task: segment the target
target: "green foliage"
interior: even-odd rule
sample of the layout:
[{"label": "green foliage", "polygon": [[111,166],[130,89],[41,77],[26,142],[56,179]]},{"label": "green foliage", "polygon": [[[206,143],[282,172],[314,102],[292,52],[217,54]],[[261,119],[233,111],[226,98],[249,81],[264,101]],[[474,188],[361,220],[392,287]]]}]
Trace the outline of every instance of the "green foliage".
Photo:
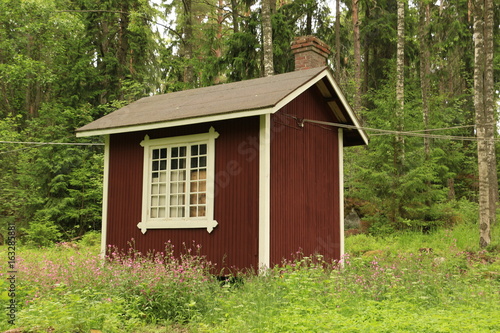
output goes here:
[{"label": "green foliage", "polygon": [[[74,139],[75,129],[143,96],[258,77],[262,72],[261,12],[255,1],[230,1],[221,9],[217,1],[192,2],[188,13],[179,0],[155,5],[145,0],[131,0],[112,2],[44,0],[0,1],[0,140],[30,142],[98,142],[99,139]],[[405,106],[403,119],[395,118],[396,1],[358,1],[362,60],[362,110],[356,110],[366,126],[391,131],[402,124],[405,131],[424,133],[425,128],[446,128],[438,135],[475,136],[472,96],[472,27],[468,2],[460,0],[443,3],[440,8],[427,0],[406,8],[405,25]],[[445,139],[430,139],[430,152],[426,152],[422,138],[406,136],[400,148],[394,134],[368,133],[372,134],[369,147],[349,149],[345,155],[346,197],[361,204],[355,208],[370,225],[369,231],[374,234],[388,234],[396,230],[428,230],[452,225],[463,218],[472,219],[472,206],[466,218],[456,214],[456,206],[477,201],[476,160],[475,143]],[[0,231],[11,222],[29,231],[29,221],[47,220],[53,222],[66,240],[100,228],[103,152],[100,146],[25,145],[1,143],[0,180],[2,200],[0,204]],[[332,47],[336,45],[335,33],[339,32],[340,44],[331,54],[340,54],[340,66],[334,73],[349,100],[354,96],[353,26],[351,2],[343,3],[340,14],[340,31],[334,31],[334,18],[327,1],[297,0],[277,2],[273,17],[273,47],[275,73],[293,70],[290,44],[294,36],[314,34]],[[423,122],[422,76],[423,70],[419,52],[422,46],[428,46],[430,67],[427,102],[430,110],[427,123]],[[429,26],[423,31],[419,30],[421,6],[429,4]],[[166,32],[161,37],[154,22],[162,22]],[[186,82],[186,69],[193,69],[192,82]],[[499,72],[498,52],[495,52],[495,73]],[[190,49],[191,57],[183,56]]]},{"label": "green foliage", "polygon": [[71,290],[65,291],[62,295],[43,297],[30,302],[18,315],[21,319],[23,325],[34,328],[33,332],[45,332],[48,328],[55,332],[88,332],[92,329],[108,332],[122,332],[131,331],[140,325],[138,314],[126,308],[126,304],[123,299],[89,289],[82,290]]},{"label": "green foliage", "polygon": [[141,314],[148,323],[155,323],[176,322],[185,323],[209,311],[211,303],[207,296],[214,292],[215,280],[209,276],[210,265],[200,256],[191,254],[192,250],[196,251],[196,247],[188,249],[178,257],[174,256],[173,249],[168,242],[165,253],[152,254],[144,256],[131,250],[127,253],[118,253],[110,249],[111,268],[121,273],[120,281],[111,281],[118,295],[123,295],[131,308],[136,312]]},{"label": "green foliage", "polygon": [[[197,246],[175,255],[169,246],[163,254],[142,256],[131,249],[128,253],[119,253],[110,248],[108,260],[104,261],[98,256],[95,246],[87,248],[83,239],[77,246],[61,246],[41,249],[21,248],[18,254],[18,272],[16,296],[18,308],[16,326],[35,332],[87,332],[92,329],[108,332],[242,332],[334,331],[339,332],[410,332],[462,331],[463,327],[476,332],[498,331],[500,327],[498,293],[500,286],[500,253],[481,250],[471,234],[477,230],[474,224],[464,221],[451,229],[440,229],[427,234],[406,231],[383,237],[357,235],[346,238],[346,254],[339,262],[327,263],[319,256],[301,256],[259,274],[251,273],[238,275],[241,283],[219,285],[208,273],[210,264],[196,254]],[[0,305],[5,306],[10,300],[5,291],[0,297]],[[0,320],[0,330],[11,329],[6,320]],[[6,289],[7,279],[2,279],[0,286]],[[493,234],[497,236],[500,228],[493,228]],[[6,248],[1,248],[0,255],[5,256]],[[95,238],[97,234],[92,233],[87,238]],[[464,212],[474,208],[465,206]],[[341,318],[333,322],[330,318]]]},{"label": "green foliage", "polygon": [[[248,24],[251,30],[248,32],[233,33],[227,42],[227,52],[223,61],[228,64],[228,77],[229,81],[240,81],[246,79],[255,78],[260,76],[260,62],[258,62],[258,54],[255,49],[260,45],[253,30],[255,30],[258,23],[255,16],[250,16]],[[251,45],[254,47],[247,47]]]},{"label": "green foliage", "polygon": [[59,241],[62,235],[58,229],[54,222],[46,219],[40,219],[30,223],[29,229],[21,229],[21,232],[26,233],[23,237],[23,242],[27,245],[31,246],[44,247],[52,246],[55,242]]},{"label": "green foliage", "polygon": [[[248,277],[242,287],[227,291],[225,297],[220,298],[212,316],[195,326],[199,331],[208,332],[264,332],[314,331],[359,332],[429,332],[462,330],[465,319],[470,330],[486,332],[500,328],[500,321],[491,319],[500,314],[500,304],[496,299],[495,289],[499,282],[494,278],[483,279],[486,275],[476,268],[477,257],[464,255],[456,261],[449,255],[441,265],[434,255],[426,253],[397,254],[392,258],[359,258],[344,256],[343,266],[328,266],[325,270],[320,258],[303,258],[271,270],[265,277]],[[492,264],[479,264],[487,271],[495,269]],[[483,307],[488,314],[482,313]],[[339,319],[332,322],[331,318]]]},{"label": "green foliage", "polygon": [[97,231],[90,231],[84,234],[79,242],[82,245],[88,247],[92,247],[100,244],[101,240],[101,233]]}]

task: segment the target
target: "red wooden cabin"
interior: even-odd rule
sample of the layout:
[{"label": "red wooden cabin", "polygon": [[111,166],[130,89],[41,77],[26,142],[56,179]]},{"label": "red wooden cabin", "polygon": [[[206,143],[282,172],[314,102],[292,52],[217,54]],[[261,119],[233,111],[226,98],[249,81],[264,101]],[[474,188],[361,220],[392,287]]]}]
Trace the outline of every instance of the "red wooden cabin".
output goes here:
[{"label": "red wooden cabin", "polygon": [[[274,266],[300,250],[305,254],[320,253],[327,259],[339,259],[343,253],[343,147],[367,144],[367,137],[326,65],[327,47],[313,36],[297,38],[294,47],[297,71],[268,77],[148,97],[136,101],[77,130],[78,137],[105,135],[105,159],[102,234],[102,248],[112,245],[125,249],[133,238],[137,251],[162,251],[169,240],[178,249],[193,242],[201,246],[201,253],[220,267],[251,268]],[[319,58],[322,62],[322,67],[315,67]]]}]

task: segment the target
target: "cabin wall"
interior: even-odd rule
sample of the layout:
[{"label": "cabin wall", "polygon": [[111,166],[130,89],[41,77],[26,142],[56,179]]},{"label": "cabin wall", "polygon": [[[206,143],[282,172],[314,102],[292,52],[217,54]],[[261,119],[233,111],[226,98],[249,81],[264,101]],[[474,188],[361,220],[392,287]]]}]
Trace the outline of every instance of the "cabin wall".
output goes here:
[{"label": "cabin wall", "polygon": [[306,255],[318,253],[323,255],[327,260],[339,259],[341,250],[339,218],[340,214],[339,162],[338,128],[307,123],[302,128],[290,115],[303,119],[309,119],[332,122],[336,121],[315,85],[272,116],[271,147],[271,265],[280,263],[283,258],[292,259],[299,251]]},{"label": "cabin wall", "polygon": [[[227,274],[220,271],[224,268],[245,268],[256,267],[258,251],[258,189],[259,167],[258,145],[259,117],[250,117],[239,119],[156,130],[110,135],[110,145],[107,238],[107,245],[116,246],[120,249],[128,249],[131,242],[137,250],[144,253],[151,251],[163,251],[168,240],[172,243],[177,254],[193,244],[201,246],[201,254],[206,255],[207,259],[217,264],[216,274]],[[208,132],[212,125],[220,135],[215,141],[216,148],[215,165],[215,198],[214,217],[219,225],[209,234],[206,229],[150,229],[143,235],[136,224],[141,221],[143,174],[143,149],[139,144],[147,133],[151,139]]]}]

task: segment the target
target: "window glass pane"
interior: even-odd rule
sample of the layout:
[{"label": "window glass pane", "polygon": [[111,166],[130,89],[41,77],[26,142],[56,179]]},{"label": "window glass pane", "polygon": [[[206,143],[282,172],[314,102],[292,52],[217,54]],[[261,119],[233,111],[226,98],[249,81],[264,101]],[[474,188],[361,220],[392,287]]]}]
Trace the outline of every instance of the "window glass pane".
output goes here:
[{"label": "window glass pane", "polygon": [[199,166],[202,167],[206,167],[206,165],[207,161],[206,156],[201,156],[199,162]]},{"label": "window glass pane", "polygon": [[159,170],[159,162],[157,161],[153,161],[152,166],[152,170],[155,171]]},{"label": "window glass pane", "polygon": [[200,147],[200,155],[206,155],[207,153],[207,145],[205,144],[201,144]]},{"label": "window glass pane", "polygon": [[197,168],[198,166],[198,158],[196,157],[192,157],[191,160],[191,168]]},{"label": "window glass pane", "polygon": [[178,157],[179,155],[179,148],[177,147],[173,147],[171,150],[172,157]]},{"label": "window glass pane", "polygon": [[206,181],[200,181],[199,184],[199,191],[202,192],[206,192]]},{"label": "window glass pane", "polygon": [[192,145],[191,148],[191,155],[194,156],[198,155],[198,147],[200,146],[196,145]]},{"label": "window glass pane", "polygon": [[194,206],[190,207],[190,217],[197,217],[197,207],[192,207]]},{"label": "window glass pane", "polygon": [[194,171],[191,171],[191,180],[196,180],[200,178],[199,172],[200,174],[200,172],[196,170],[192,170]]},{"label": "window glass pane", "polygon": [[186,155],[186,153],[187,149],[186,146],[182,146],[184,147],[180,147],[180,155],[178,156],[183,157],[187,156]]},{"label": "window glass pane", "polygon": [[160,182],[166,182],[167,180],[167,176],[166,172],[161,172],[159,176],[160,176],[159,179]]},{"label": "window glass pane", "polygon": [[164,207],[160,207],[158,210],[158,218],[164,218],[166,217],[165,213],[166,211]]},{"label": "window glass pane", "polygon": [[205,206],[202,206],[198,207],[198,216],[206,216],[206,210]]},{"label": "window glass pane", "polygon": [[182,159],[180,159],[179,162],[179,169],[185,169],[186,167],[186,159],[184,158]]},{"label": "window glass pane", "polygon": [[153,149],[152,154],[152,158],[154,159],[158,159],[160,154],[158,149]]},{"label": "window glass pane", "polygon": [[178,169],[178,160],[176,159],[172,159],[171,164],[171,169],[174,170]]},{"label": "window glass pane", "polygon": [[167,157],[167,150],[166,148],[162,148],[161,150],[160,148],[160,158],[162,159],[166,159]]},{"label": "window glass pane", "polygon": [[199,172],[199,177],[197,178],[202,179],[206,179],[206,169],[200,169]]}]

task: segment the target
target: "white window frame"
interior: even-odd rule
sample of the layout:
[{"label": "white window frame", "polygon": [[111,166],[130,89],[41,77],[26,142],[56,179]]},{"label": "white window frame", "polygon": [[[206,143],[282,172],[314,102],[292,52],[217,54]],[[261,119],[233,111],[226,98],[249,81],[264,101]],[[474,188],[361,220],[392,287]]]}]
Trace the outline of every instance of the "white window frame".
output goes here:
[{"label": "white window frame", "polygon": [[[175,229],[198,228],[206,228],[210,234],[218,224],[214,219],[214,199],[215,177],[215,140],[219,135],[212,126],[208,133],[203,133],[191,135],[154,139],[150,139],[147,134],[144,139],[140,144],[144,149],[143,186],[142,213],[142,221],[136,224],[143,234],[149,229]],[[204,217],[172,217],[150,218],[151,208],[152,164],[152,153],[153,149],[164,148],[168,146],[177,146],[184,145],[188,146],[191,144],[207,144],[206,187],[206,212]],[[166,207],[167,211],[169,207],[167,203]],[[186,190],[189,194],[188,190],[186,185]],[[189,215],[188,211],[185,215]]]}]

